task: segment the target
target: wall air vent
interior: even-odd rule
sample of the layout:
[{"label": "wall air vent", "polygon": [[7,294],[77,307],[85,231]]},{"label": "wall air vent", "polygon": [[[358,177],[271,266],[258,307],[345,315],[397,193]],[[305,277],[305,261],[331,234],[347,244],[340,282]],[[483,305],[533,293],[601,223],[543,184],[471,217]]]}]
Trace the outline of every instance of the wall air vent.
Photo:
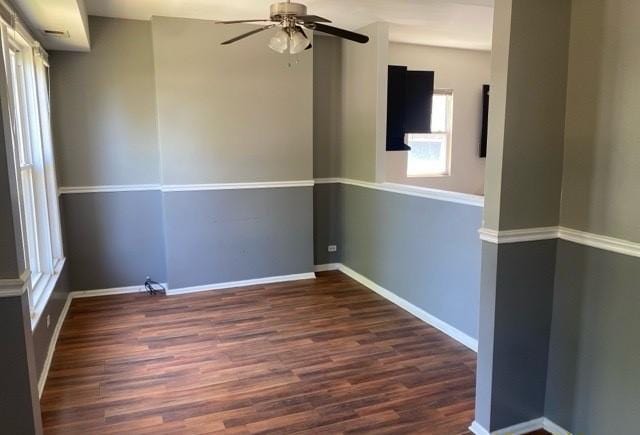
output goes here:
[{"label": "wall air vent", "polygon": [[47,36],[49,36],[57,38],[63,38],[67,39],[71,37],[68,31],[52,30],[46,29],[42,32]]}]

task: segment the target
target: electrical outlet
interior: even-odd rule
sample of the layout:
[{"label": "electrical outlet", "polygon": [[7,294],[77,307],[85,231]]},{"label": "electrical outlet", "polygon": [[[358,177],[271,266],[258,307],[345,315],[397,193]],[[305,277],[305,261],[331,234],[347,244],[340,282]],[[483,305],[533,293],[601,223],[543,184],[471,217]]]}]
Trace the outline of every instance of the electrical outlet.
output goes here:
[{"label": "electrical outlet", "polygon": [[328,252],[337,252],[337,246],[335,245],[329,245],[328,248]]},{"label": "electrical outlet", "polygon": [[47,330],[50,326],[50,315],[48,314],[46,318],[46,320]]}]

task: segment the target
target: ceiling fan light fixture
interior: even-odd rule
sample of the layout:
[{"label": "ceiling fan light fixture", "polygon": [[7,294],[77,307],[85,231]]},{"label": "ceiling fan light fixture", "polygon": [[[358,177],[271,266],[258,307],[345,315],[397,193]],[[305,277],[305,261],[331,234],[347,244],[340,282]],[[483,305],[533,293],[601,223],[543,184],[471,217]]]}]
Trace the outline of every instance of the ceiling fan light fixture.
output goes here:
[{"label": "ceiling fan light fixture", "polygon": [[302,52],[309,46],[310,42],[308,38],[298,29],[294,29],[292,33],[289,48],[290,54],[298,54]]},{"label": "ceiling fan light fixture", "polygon": [[222,21],[215,21],[216,24],[263,23],[270,23],[227,40],[223,41],[220,45],[228,45],[272,28],[278,27],[276,34],[272,37],[268,45],[273,50],[282,54],[286,53],[297,54],[312,46],[303,29],[309,30],[339,37],[344,39],[363,44],[369,42],[369,36],[327,25],[331,21],[320,16],[307,14],[307,7],[303,4],[289,0],[272,3],[270,10],[270,15],[268,19],[253,19]]},{"label": "ceiling fan light fixture", "polygon": [[285,52],[289,46],[289,36],[287,32],[283,28],[279,28],[275,35],[271,39],[269,43],[269,47],[273,50],[281,54]]}]

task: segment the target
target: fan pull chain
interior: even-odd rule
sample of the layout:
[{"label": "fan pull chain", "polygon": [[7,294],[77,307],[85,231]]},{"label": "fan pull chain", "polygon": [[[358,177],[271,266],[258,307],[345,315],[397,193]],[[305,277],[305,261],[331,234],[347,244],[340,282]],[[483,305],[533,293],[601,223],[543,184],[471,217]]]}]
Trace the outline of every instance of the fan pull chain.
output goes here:
[{"label": "fan pull chain", "polygon": [[[295,58],[295,65],[298,65],[300,62],[300,60],[299,55],[296,55]],[[291,58],[293,56],[289,56],[288,67],[291,68],[294,66],[292,63]]]}]

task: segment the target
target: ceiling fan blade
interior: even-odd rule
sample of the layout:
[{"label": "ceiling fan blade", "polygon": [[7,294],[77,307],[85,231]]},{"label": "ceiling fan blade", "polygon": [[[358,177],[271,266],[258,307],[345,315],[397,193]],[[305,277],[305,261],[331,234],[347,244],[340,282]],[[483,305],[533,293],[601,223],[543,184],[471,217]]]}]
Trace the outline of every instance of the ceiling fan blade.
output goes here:
[{"label": "ceiling fan blade", "polygon": [[[298,26],[295,27],[302,33],[305,38],[309,39],[306,33],[302,27]],[[305,48],[305,50],[309,50],[313,48],[313,47],[312,43],[308,43],[310,44]]]},{"label": "ceiling fan blade", "polygon": [[349,40],[360,43],[366,43],[370,40],[368,36],[349,31],[342,29],[330,26],[319,23],[309,23],[304,26],[312,30],[321,32],[336,36]]},{"label": "ceiling fan blade", "polygon": [[325,18],[315,15],[299,15],[295,17],[298,20],[305,23],[331,23],[331,21]]},{"label": "ceiling fan blade", "polygon": [[276,26],[276,24],[271,24],[266,26],[265,26],[240,35],[233,38],[229,40],[222,42],[221,45],[227,45],[253,35]]},{"label": "ceiling fan blade", "polygon": [[242,20],[222,21],[214,21],[215,24],[235,24],[243,23],[264,22],[269,22],[273,20],[267,19],[256,19],[254,20]]}]

